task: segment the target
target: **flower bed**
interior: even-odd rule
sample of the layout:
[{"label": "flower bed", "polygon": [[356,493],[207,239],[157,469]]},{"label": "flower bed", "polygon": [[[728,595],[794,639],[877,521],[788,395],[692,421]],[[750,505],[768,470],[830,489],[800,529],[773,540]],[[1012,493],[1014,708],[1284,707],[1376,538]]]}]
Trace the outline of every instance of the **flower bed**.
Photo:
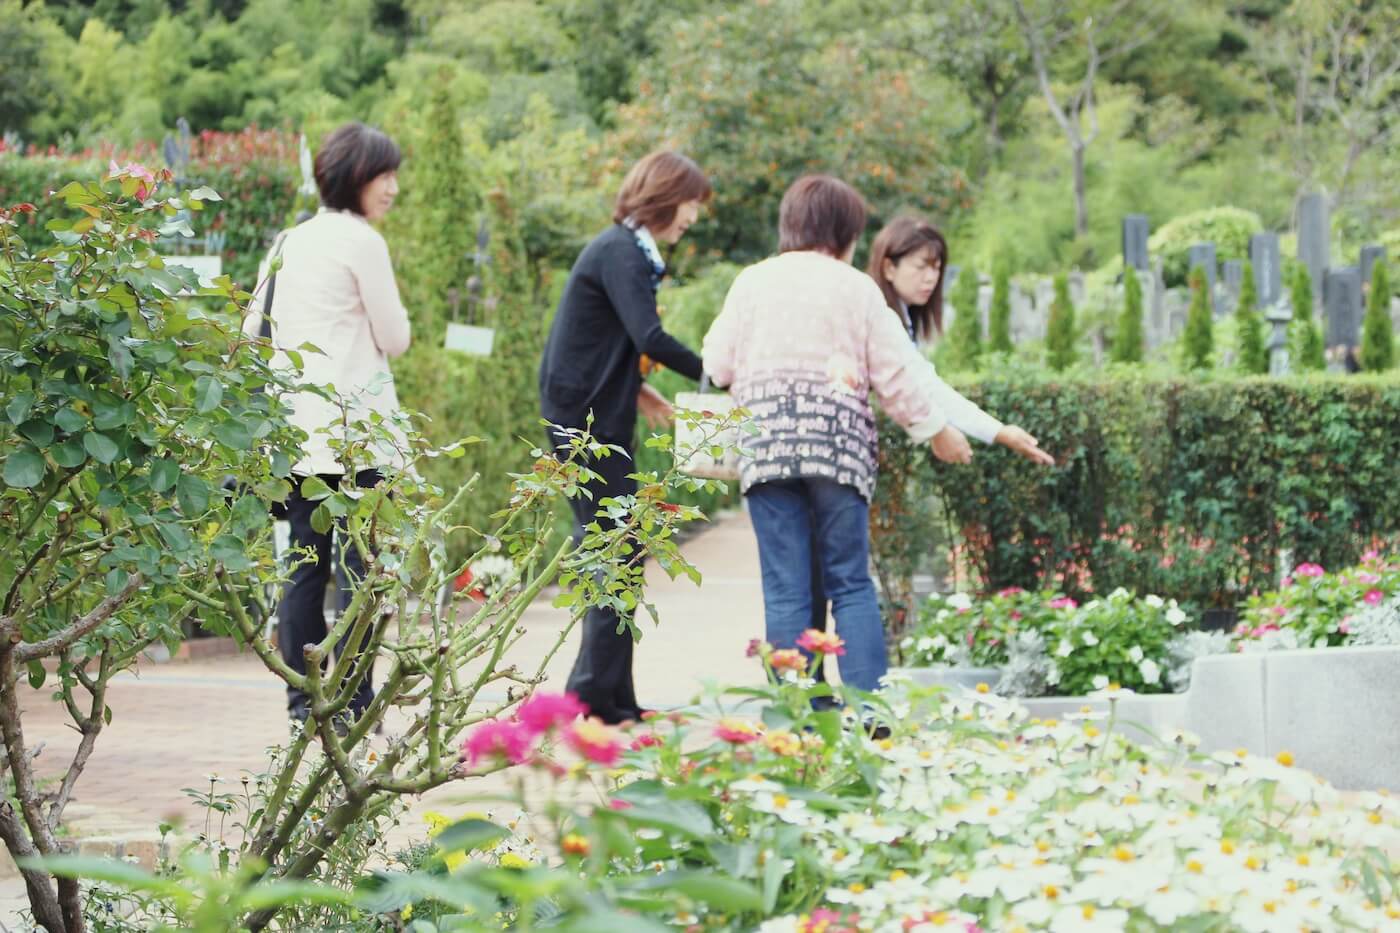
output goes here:
[{"label": "flower bed", "polygon": [[1400,644],[1400,607],[1394,600],[1400,596],[1400,563],[1372,551],[1365,555],[1362,565],[1331,573],[1315,563],[1300,563],[1277,591],[1257,596],[1248,601],[1241,623],[1234,631],[1236,650],[1268,650],[1274,648],[1329,647],[1351,644]]}]

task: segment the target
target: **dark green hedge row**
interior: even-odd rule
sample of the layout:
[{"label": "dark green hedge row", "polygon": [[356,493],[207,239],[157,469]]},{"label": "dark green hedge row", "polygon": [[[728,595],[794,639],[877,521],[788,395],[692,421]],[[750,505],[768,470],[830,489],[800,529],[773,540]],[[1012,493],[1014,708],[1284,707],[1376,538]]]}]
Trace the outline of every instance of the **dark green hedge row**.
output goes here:
[{"label": "dark green hedge row", "polygon": [[[266,160],[239,162],[225,160],[217,163],[191,164],[187,187],[208,185],[224,198],[222,202],[208,202],[205,210],[194,214],[190,221],[198,239],[182,243],[183,252],[203,252],[203,236],[210,232],[223,232],[223,271],[246,288],[254,285],[257,268],[272,237],[291,222],[300,176],[296,163]],[[19,233],[33,249],[53,242],[44,225],[50,220],[72,213],[46,195],[75,179],[97,178],[107,170],[107,164],[98,160],[81,161],[60,157],[0,155],[0,206],[30,201],[38,210],[21,221]]]},{"label": "dark green hedge row", "polygon": [[[1182,598],[1201,608],[1232,605],[1250,591],[1275,585],[1280,551],[1330,568],[1352,563],[1379,540],[1400,532],[1400,381],[1384,377],[1161,379],[1142,376],[1068,378],[1027,374],[985,378],[962,387],[970,397],[1005,421],[1028,428],[1060,461],[1054,469],[1035,468],[1000,449],[978,448],[971,466],[935,464],[926,449],[912,447],[891,423],[883,427],[885,469],[877,499],[877,562],[884,577],[903,580],[938,541],[956,541],[958,564],[976,572],[984,589],[1051,587],[1079,596],[1118,588]],[[941,507],[927,508],[932,493]]]}]

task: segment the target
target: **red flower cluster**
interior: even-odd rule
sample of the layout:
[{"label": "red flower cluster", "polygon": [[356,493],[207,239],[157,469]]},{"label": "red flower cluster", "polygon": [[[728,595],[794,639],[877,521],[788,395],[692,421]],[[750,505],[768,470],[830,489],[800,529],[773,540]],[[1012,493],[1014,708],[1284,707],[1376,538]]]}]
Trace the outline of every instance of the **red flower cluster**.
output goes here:
[{"label": "red flower cluster", "polygon": [[[587,707],[571,694],[536,693],[521,705],[514,720],[494,719],[479,723],[462,743],[461,756],[470,768],[485,760],[502,760],[514,766],[530,761],[539,739],[552,732],[561,730],[572,747],[579,748],[575,734],[595,720],[578,721],[587,711]],[[598,759],[585,753],[592,761]],[[584,732],[591,735],[591,727]],[[620,751],[620,738],[617,742]]]}]

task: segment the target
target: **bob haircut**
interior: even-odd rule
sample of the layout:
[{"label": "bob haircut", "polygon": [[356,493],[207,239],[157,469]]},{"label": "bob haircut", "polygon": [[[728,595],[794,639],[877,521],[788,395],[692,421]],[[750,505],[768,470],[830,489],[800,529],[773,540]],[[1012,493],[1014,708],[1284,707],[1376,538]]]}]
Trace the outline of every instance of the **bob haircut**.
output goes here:
[{"label": "bob haircut", "polygon": [[856,241],[865,228],[867,213],[864,201],[857,191],[846,183],[832,176],[819,174],[802,176],[790,186],[782,198],[779,215],[779,252],[815,250],[839,257]]},{"label": "bob haircut", "polygon": [[613,214],[614,221],[619,223],[629,220],[651,229],[661,230],[671,226],[680,205],[688,201],[708,201],[713,193],[708,179],[693,160],[677,152],[661,150],[645,156],[630,169],[618,193]]},{"label": "bob haircut", "polygon": [[346,210],[362,214],[360,198],[363,188],[380,175],[398,169],[402,158],[400,148],[383,132],[358,122],[351,122],[341,126],[327,136],[315,158],[314,175],[323,205],[334,210]]},{"label": "bob haircut", "polygon": [[[883,266],[885,259],[897,264],[904,258],[925,249],[930,250],[934,260],[946,271],[949,255],[946,239],[937,228],[922,218],[910,215],[897,216],[880,231],[872,242],[867,270],[880,288],[889,307],[897,312],[901,300],[884,274]],[[928,301],[924,305],[908,307],[910,317],[915,322],[917,334],[925,339],[943,332],[942,320],[944,276],[940,273],[939,281]]]}]

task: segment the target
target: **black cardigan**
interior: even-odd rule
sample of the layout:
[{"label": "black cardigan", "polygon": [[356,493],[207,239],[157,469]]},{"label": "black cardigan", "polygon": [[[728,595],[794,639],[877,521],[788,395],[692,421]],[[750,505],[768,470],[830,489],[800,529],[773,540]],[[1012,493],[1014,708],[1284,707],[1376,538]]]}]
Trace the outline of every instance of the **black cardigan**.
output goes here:
[{"label": "black cardigan", "polygon": [[579,256],[566,283],[545,346],[539,377],[542,416],[553,424],[583,429],[589,410],[594,414],[593,434],[602,440],[631,447],[637,415],[637,395],[642,382],[639,363],[642,354],[696,381],[702,374],[702,359],[662,329],[651,284],[651,266],[629,229],[617,223],[592,240]]}]

